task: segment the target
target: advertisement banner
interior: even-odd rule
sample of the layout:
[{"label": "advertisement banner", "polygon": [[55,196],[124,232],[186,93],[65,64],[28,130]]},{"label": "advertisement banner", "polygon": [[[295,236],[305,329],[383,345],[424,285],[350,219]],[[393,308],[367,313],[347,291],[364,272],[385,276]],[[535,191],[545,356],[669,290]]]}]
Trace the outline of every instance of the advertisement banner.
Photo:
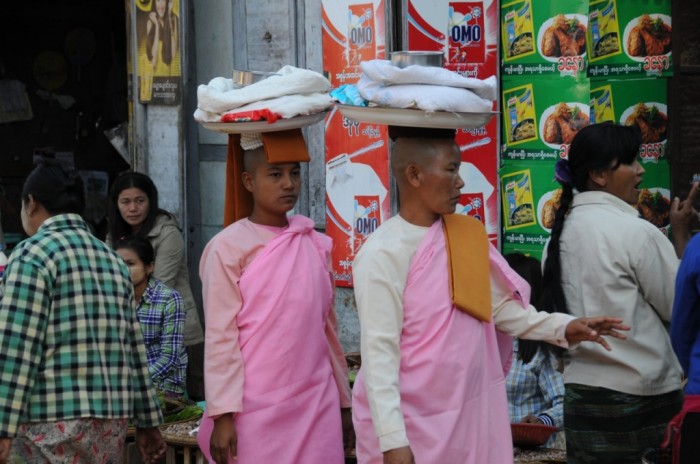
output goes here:
[{"label": "advertisement banner", "polygon": [[483,79],[495,75],[498,61],[498,2],[494,0],[466,1],[434,0],[408,0],[407,24],[408,38],[407,50],[443,51],[445,59],[445,67],[468,77]]},{"label": "advertisement banner", "polygon": [[588,73],[589,77],[622,76],[636,77],[651,76],[672,76],[672,47],[671,0],[650,1],[646,0],[591,0],[588,13],[589,26],[587,31]]},{"label": "advertisement banner", "polygon": [[181,43],[179,9],[180,0],[133,0],[137,7],[136,23],[137,35],[137,71],[139,86],[138,92],[139,100],[143,104],[178,105],[181,98]]},{"label": "advertisement banner", "polygon": [[[497,75],[498,57],[498,2],[489,0],[473,1],[427,0],[409,0],[405,27],[408,32],[406,50],[443,51],[445,60],[445,67],[465,76],[482,79]],[[497,243],[499,230],[498,189],[498,118],[493,118],[486,126],[476,129],[457,129],[456,141],[462,153],[461,176],[465,182],[457,212],[470,215],[482,221],[492,242]],[[496,102],[494,110],[499,108]]]},{"label": "advertisement banner", "polygon": [[[390,216],[388,137],[387,127],[383,125],[359,123],[344,117],[334,108],[325,120],[326,201],[326,232],[333,240],[332,263],[335,285],[345,287],[352,287],[352,263],[355,255],[368,236]],[[324,73],[334,87],[346,84],[355,84],[361,75],[360,61],[385,58],[385,18],[383,1],[322,1],[322,36]]]},{"label": "advertisement banner", "polygon": [[586,54],[586,35],[588,20],[588,0],[558,0],[554,2],[546,2],[531,0],[518,0],[514,1],[504,0],[500,11],[502,60],[500,73],[504,76],[535,75],[555,75],[586,76],[587,63]]},{"label": "advertisement banner", "polygon": [[567,156],[569,146],[576,132],[590,123],[590,83],[587,78],[575,79],[570,77],[553,79],[544,77],[526,79],[520,78],[504,79],[502,83],[502,93],[503,143],[501,155],[504,162],[513,161],[545,161],[550,162]]},{"label": "advertisement banner", "polygon": [[590,99],[591,115],[591,123],[610,121],[625,125],[637,125],[642,132],[643,143],[640,153],[640,161],[648,171],[662,159],[666,158],[668,154],[668,142],[667,137],[669,125],[667,99],[667,79],[650,78],[652,79],[598,80],[591,80],[591,95]]}]

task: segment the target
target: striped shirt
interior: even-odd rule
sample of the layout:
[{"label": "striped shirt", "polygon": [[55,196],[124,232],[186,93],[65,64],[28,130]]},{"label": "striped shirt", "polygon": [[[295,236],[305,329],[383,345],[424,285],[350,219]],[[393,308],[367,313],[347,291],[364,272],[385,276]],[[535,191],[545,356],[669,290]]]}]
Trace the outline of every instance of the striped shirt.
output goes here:
[{"label": "striped shirt", "polygon": [[554,426],[561,430],[564,424],[563,411],[563,405],[565,389],[562,374],[554,368],[554,355],[539,348],[527,365],[518,359],[518,340],[514,339],[514,348],[513,361],[507,377],[506,384],[511,422],[518,423],[529,414],[533,414],[545,424]]},{"label": "striped shirt", "polygon": [[0,304],[0,364],[2,368],[0,379],[0,437],[14,437],[20,423],[65,420],[90,417],[110,419],[134,417],[138,427],[157,426],[163,419],[148,370],[145,346],[134,307],[133,289],[128,270],[119,256],[106,245],[91,235],[85,222],[77,214],[61,214],[46,219],[35,235],[22,242],[13,250],[4,277],[5,294]]},{"label": "striped shirt", "polygon": [[180,396],[184,393],[186,371],[188,358],[184,346],[184,326],[186,314],[180,294],[152,276],[138,306],[138,316],[146,346],[149,369],[154,385],[163,392]]}]

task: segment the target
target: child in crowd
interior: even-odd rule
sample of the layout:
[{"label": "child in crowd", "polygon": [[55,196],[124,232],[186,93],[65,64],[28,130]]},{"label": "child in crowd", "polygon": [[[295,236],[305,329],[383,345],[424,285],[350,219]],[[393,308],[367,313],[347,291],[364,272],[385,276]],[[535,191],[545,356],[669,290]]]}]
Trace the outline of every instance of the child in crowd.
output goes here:
[{"label": "child in crowd", "polygon": [[[302,216],[287,216],[297,201],[301,185],[299,161],[309,160],[300,130],[289,134],[272,134],[278,142],[288,136],[289,140],[275,146],[284,148],[282,153],[272,146],[264,133],[263,141],[247,140],[245,156],[236,145],[228,144],[236,163],[243,163],[242,175],[229,178],[235,184],[227,187],[228,193],[236,193],[237,208],[244,199],[241,187],[252,197],[252,212],[240,207],[233,217],[236,221],[214,237],[205,248],[200,264],[205,314],[205,388],[207,405],[198,436],[200,447],[210,462],[265,463],[292,463],[331,464],[344,462],[343,433],[351,431],[350,394],[345,358],[336,334],[330,261],[331,241],[314,230],[312,220]],[[300,145],[305,156],[291,157],[292,147]],[[285,162],[277,158],[280,154],[286,155]]]},{"label": "child in crowd", "polygon": [[184,345],[184,335],[185,311],[179,293],[164,284],[153,276],[154,264],[154,250],[147,238],[131,236],[118,241],[113,247],[122,258],[129,269],[133,285],[139,322],[146,345],[149,371],[155,387],[168,396],[179,397],[184,395],[187,364],[188,360]]},{"label": "child in crowd", "polygon": [[174,215],[159,207],[158,190],[152,179],[143,173],[133,172],[126,172],[119,175],[112,185],[108,206],[109,229],[108,244],[127,236],[134,235],[147,238],[154,248],[154,276],[167,286],[177,291],[182,299],[185,312],[184,343],[188,355],[187,384],[187,391],[190,398],[196,400],[203,399],[203,333],[197,308],[190,284],[190,279],[187,265],[185,244],[181,228]]},{"label": "child in crowd", "polygon": [[[510,420],[514,423],[530,423],[554,426],[559,430],[563,429],[564,423],[563,419],[564,383],[562,374],[556,369],[557,360],[549,344],[536,340],[525,340],[517,338],[513,341],[514,357],[506,381]],[[517,252],[503,255],[511,268],[531,285],[531,302],[536,308],[541,297],[542,287],[542,273],[540,260]],[[559,434],[553,434],[544,446],[562,448],[566,445]]]}]

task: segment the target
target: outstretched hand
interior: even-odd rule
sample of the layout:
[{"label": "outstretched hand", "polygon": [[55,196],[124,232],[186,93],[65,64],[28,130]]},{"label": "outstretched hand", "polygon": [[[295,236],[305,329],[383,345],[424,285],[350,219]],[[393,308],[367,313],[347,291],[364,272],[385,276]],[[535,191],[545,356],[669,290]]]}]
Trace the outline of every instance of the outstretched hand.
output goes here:
[{"label": "outstretched hand", "polygon": [[569,344],[585,341],[591,341],[599,344],[609,351],[612,350],[603,336],[609,336],[623,340],[627,337],[618,331],[629,331],[630,327],[622,323],[622,319],[603,316],[598,317],[580,318],[571,321],[566,327],[565,336]]}]

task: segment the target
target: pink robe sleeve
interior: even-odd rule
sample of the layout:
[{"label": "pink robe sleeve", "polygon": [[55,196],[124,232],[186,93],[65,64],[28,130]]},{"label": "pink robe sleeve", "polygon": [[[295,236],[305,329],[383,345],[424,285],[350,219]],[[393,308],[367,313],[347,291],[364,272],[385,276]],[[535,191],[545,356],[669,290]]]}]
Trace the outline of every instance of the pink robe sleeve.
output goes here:
[{"label": "pink robe sleeve", "polygon": [[236,248],[222,240],[211,242],[204,251],[200,264],[200,271],[205,319],[205,357],[204,368],[206,407],[207,415],[214,418],[222,414],[242,411],[244,375],[243,362],[239,344],[239,333],[235,318],[242,307],[242,298],[238,284],[241,274],[240,254]]},{"label": "pink robe sleeve", "polygon": [[343,349],[337,334],[337,322],[335,312],[331,307],[326,321],[325,330],[326,335],[330,349],[331,361],[334,377],[338,388],[341,408],[350,408],[352,403],[351,398],[351,392],[348,377],[348,368]]}]

